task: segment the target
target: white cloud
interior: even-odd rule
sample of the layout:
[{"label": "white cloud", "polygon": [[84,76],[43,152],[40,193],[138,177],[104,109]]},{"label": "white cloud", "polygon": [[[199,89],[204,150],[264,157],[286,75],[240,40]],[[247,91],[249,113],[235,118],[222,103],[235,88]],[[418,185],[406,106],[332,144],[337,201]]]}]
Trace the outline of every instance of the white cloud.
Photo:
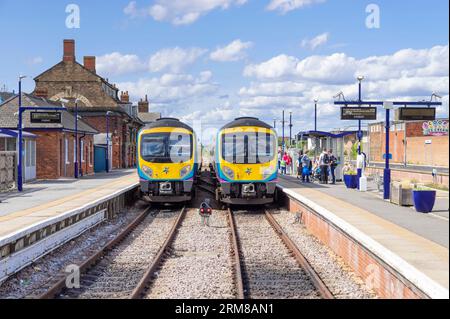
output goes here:
[{"label": "white cloud", "polygon": [[186,67],[192,64],[199,58],[207,52],[207,50],[199,48],[195,48],[183,49],[178,47],[174,47],[176,48],[164,49],[159,51],[150,57],[148,66],[151,72],[159,72],[168,70],[171,72],[179,73]]},{"label": "white cloud", "polygon": [[113,53],[102,55],[97,58],[97,64],[96,68],[98,73],[107,76],[116,76],[131,73],[142,71],[146,70],[146,65],[140,59],[137,55],[129,54],[122,54],[118,52],[113,52]]},{"label": "white cloud", "polygon": [[218,88],[217,84],[212,83],[206,79],[210,80],[212,75],[209,71],[201,72],[198,77],[186,74],[165,74],[160,77],[146,78],[142,78],[134,82],[127,82],[119,83],[118,86],[121,90],[129,91],[133,100],[137,100],[144,95],[148,95],[152,104],[162,107],[173,107],[190,99],[196,99],[204,97],[216,92]]},{"label": "white cloud", "polygon": [[362,74],[366,76],[363,85],[363,98],[367,100],[384,100],[411,101],[429,100],[433,91],[443,96],[443,106],[438,109],[438,116],[443,117],[448,116],[449,72],[449,56],[448,45],[419,50],[407,49],[396,52],[391,55],[375,56],[359,59],[354,58],[342,53],[337,53],[325,56],[311,56],[301,59],[292,56],[280,55],[261,63],[247,66],[243,72],[245,76],[254,78],[251,83],[238,91],[240,111],[244,115],[251,114],[269,121],[273,118],[281,119],[281,108],[294,112],[295,130],[306,130],[312,128],[312,123],[314,111],[314,99],[319,98],[319,129],[326,129],[344,126],[338,119],[339,107],[335,106],[333,96],[338,92],[343,91],[347,100],[355,99],[358,94],[358,87],[356,83],[356,75]]},{"label": "white cloud", "polygon": [[44,60],[43,59],[42,57],[38,56],[36,57],[30,58],[27,62],[27,64],[32,65],[37,65],[42,64]]},{"label": "white cloud", "polygon": [[220,47],[210,54],[210,59],[214,61],[224,62],[237,61],[245,58],[245,51],[253,46],[253,42],[243,42],[239,39],[232,42],[224,47]]},{"label": "white cloud", "polygon": [[278,11],[284,14],[290,11],[302,8],[306,6],[325,2],[325,0],[271,0],[270,4],[267,6],[267,10],[274,11]]},{"label": "white cloud", "polygon": [[437,76],[448,75],[449,71],[449,60],[448,62],[449,50],[448,45],[445,46],[436,46],[430,49],[416,50],[411,49],[401,50],[389,56],[374,56],[358,60],[343,53],[336,53],[326,56],[313,55],[301,60],[295,57],[282,54],[262,63],[249,65],[243,71],[244,76],[256,78],[260,80],[280,80],[288,78],[294,78],[298,80],[319,81],[330,83],[352,83],[358,74],[363,74],[372,80],[384,80],[392,78],[420,76]]},{"label": "white cloud", "polygon": [[306,39],[302,40],[301,46],[305,48],[310,48],[308,49],[314,50],[321,46],[325,45],[328,41],[329,37],[329,33],[323,33],[317,36],[312,39]]},{"label": "white cloud", "polygon": [[146,8],[138,8],[136,2],[137,1],[131,1],[124,9],[124,13],[131,18],[146,17],[150,16],[157,21],[168,21],[175,25],[188,25],[198,20],[202,16],[213,10],[220,9],[225,10],[232,6],[240,6],[246,3],[248,0],[192,0],[188,1],[182,0],[156,0],[156,3]]}]

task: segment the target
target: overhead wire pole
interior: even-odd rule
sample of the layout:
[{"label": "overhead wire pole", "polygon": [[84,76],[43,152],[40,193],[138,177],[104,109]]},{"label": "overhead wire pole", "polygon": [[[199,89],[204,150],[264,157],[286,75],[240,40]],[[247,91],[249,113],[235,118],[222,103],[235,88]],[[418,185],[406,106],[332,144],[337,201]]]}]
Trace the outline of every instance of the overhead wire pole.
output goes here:
[{"label": "overhead wire pole", "polygon": [[289,129],[290,129],[289,133],[290,131],[289,136],[289,146],[292,147],[292,130],[293,126],[292,121],[292,112],[290,112],[290,120]]},{"label": "overhead wire pole", "polygon": [[285,110],[283,110],[282,115],[282,150],[284,153],[285,149],[285,121],[286,123],[285,118]]},{"label": "overhead wire pole", "polygon": [[425,101],[411,102],[394,102],[372,101],[362,101],[335,101],[333,104],[341,106],[354,106],[361,107],[365,105],[378,106],[383,106],[386,110],[386,123],[385,127],[386,131],[385,144],[386,144],[385,165],[383,180],[383,196],[385,200],[390,199],[390,184],[391,180],[390,159],[390,148],[389,144],[390,138],[390,110],[395,106],[401,106],[405,107],[412,106],[426,106],[429,108],[433,106],[441,106],[442,102]]}]

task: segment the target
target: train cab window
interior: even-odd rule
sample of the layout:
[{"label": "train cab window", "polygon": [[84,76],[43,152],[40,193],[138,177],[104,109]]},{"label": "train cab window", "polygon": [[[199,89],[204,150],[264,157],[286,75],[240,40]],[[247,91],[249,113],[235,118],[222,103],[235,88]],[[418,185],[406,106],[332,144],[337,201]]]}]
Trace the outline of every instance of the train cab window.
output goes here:
[{"label": "train cab window", "polygon": [[242,133],[226,134],[222,135],[222,156],[224,160],[236,164],[257,164],[268,163],[274,158],[276,145],[275,144],[275,138],[273,134],[267,133],[251,132],[249,133]]},{"label": "train cab window", "polygon": [[192,135],[181,133],[152,133],[143,135],[141,139],[141,156],[146,161],[156,163],[183,163],[188,161],[192,158],[193,150]]}]

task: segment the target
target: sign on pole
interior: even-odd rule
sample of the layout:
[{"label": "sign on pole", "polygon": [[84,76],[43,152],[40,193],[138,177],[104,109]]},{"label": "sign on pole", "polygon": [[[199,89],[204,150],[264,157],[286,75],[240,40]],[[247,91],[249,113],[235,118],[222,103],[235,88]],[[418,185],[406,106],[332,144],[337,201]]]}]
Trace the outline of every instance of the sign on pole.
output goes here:
[{"label": "sign on pole", "polygon": [[436,118],[436,108],[426,107],[427,108],[408,107],[398,108],[398,120],[405,121],[414,121],[418,120],[429,121],[434,121]]},{"label": "sign on pole", "polygon": [[341,110],[341,120],[376,120],[377,118],[377,108],[375,107],[342,107]]},{"label": "sign on pole", "polygon": [[50,123],[51,124],[60,124],[61,122],[61,113],[59,112],[30,112],[31,116],[30,121],[31,123],[40,124],[46,123],[46,124]]}]

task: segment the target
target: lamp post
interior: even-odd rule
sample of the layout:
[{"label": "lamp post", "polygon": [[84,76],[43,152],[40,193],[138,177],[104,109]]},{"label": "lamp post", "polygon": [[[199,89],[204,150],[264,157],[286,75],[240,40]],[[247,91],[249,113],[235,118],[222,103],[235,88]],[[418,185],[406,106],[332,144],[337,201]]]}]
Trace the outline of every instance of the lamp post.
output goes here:
[{"label": "lamp post", "polygon": [[18,127],[18,148],[19,152],[18,165],[18,172],[17,177],[18,181],[17,185],[18,187],[18,191],[21,192],[23,191],[23,128],[22,117],[23,113],[22,104],[22,80],[26,78],[26,76],[19,76],[19,89],[18,106],[19,112]]},{"label": "lamp post", "polygon": [[[361,149],[362,137],[363,137],[362,130],[361,120],[358,120],[358,131],[357,135],[358,141],[358,150],[357,148],[358,155],[361,155],[362,147]],[[358,83],[358,93],[359,91],[358,98],[358,102],[362,103],[362,81],[364,80],[364,76],[359,76],[357,77]],[[358,189],[359,187],[359,181],[362,176],[362,168],[358,168],[357,171],[358,185]]]},{"label": "lamp post", "polygon": [[114,112],[108,111],[106,114],[106,142],[107,146],[106,155],[106,172],[108,173],[110,172],[109,157],[109,144],[110,146],[109,139],[109,116],[114,114],[112,113]]},{"label": "lamp post", "polygon": [[314,131],[317,132],[317,109],[318,99],[316,99],[314,100],[315,106],[315,111],[314,115],[315,113],[314,118],[315,118],[314,125]]}]

